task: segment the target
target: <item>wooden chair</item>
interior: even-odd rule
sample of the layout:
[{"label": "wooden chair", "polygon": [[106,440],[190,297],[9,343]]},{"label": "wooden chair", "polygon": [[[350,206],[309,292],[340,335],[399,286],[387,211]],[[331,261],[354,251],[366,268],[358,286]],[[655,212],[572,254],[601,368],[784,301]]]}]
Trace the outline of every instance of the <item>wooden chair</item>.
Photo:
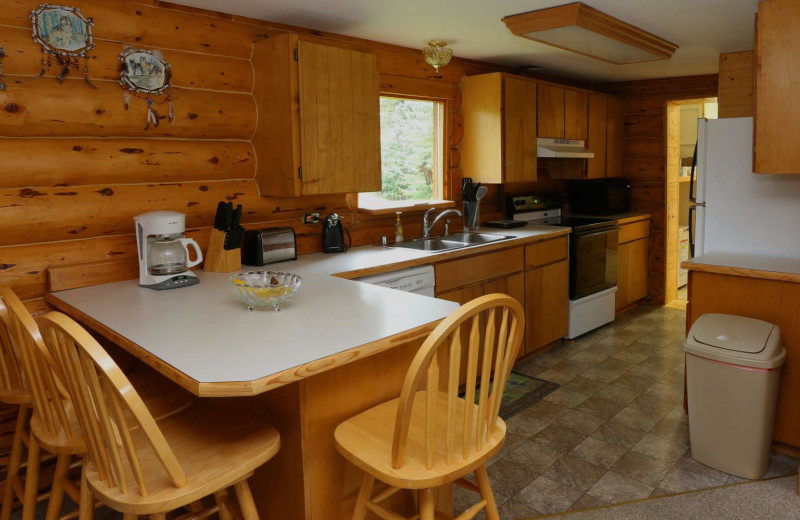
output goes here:
[{"label": "wooden chair", "polygon": [[[77,323],[61,313],[51,312],[39,321],[45,343],[55,363],[61,367],[89,449],[88,461],[83,468],[81,496],[81,519],[89,519],[91,510],[85,507],[90,490],[105,504],[129,517],[133,515],[154,515],[156,519],[163,520],[167,512],[186,506],[194,507],[199,500],[213,494],[218,504],[205,512],[191,511],[199,519],[218,510],[224,520],[232,515],[249,520],[258,518],[247,480],[254,470],[276,454],[280,445],[280,437],[276,430],[255,417],[232,414],[226,405],[216,400],[199,400],[195,405],[169,417],[157,424],[129,380],[100,345]],[[233,486],[238,502],[238,508],[228,497],[226,490]]]},{"label": "wooden chair", "polygon": [[57,457],[55,471],[45,520],[53,520],[59,517],[65,493],[77,502],[79,498],[78,488],[68,479],[68,472],[74,456],[80,456],[87,452],[78,424],[63,386],[59,382],[52,370],[36,323],[31,315],[10,288],[2,287],[0,291],[0,301],[5,307],[10,340],[21,362],[23,378],[29,383],[33,412],[30,421],[30,433],[23,499],[22,520],[34,520],[38,490],[42,448]]},{"label": "wooden chair", "polygon": [[0,513],[0,520],[9,520],[16,497],[22,503],[24,494],[24,484],[20,474],[22,463],[23,452],[29,441],[29,424],[31,405],[31,393],[23,374],[21,363],[15,349],[12,344],[10,333],[10,319],[4,300],[0,296],[0,402],[18,407],[10,453],[7,460],[2,500],[2,509]]},{"label": "wooden chair", "polygon": [[[417,490],[420,520],[434,520],[433,489],[452,482],[479,493],[482,499],[457,519],[464,520],[472,518],[483,508],[489,520],[500,520],[484,464],[501,448],[505,435],[505,423],[498,417],[502,395],[524,333],[524,310],[516,300],[506,295],[492,294],[475,299],[464,305],[441,322],[423,343],[406,375],[399,398],[380,404],[340,424],[335,432],[336,445],[341,454],[364,472],[352,519],[364,519],[368,510],[385,519],[403,518],[378,504],[401,489]],[[463,398],[459,396],[459,379],[463,344],[466,356],[466,387]],[[389,486],[373,495],[373,488],[376,479]],[[462,477],[474,471],[477,486]],[[462,330],[469,330],[468,338],[462,338]]]}]

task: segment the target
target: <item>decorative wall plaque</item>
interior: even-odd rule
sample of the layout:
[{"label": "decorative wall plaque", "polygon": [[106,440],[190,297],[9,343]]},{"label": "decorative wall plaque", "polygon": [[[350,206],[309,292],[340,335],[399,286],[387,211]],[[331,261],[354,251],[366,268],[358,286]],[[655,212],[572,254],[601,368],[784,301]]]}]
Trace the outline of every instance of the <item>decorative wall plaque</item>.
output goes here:
[{"label": "decorative wall plaque", "polygon": [[94,87],[88,77],[88,51],[94,48],[92,33],[93,22],[91,18],[85,18],[80,12],[79,8],[47,4],[42,4],[30,14],[33,28],[33,39],[42,46],[42,66],[41,75],[45,75],[45,70],[50,67],[53,57],[61,68],[58,78],[59,82],[63,82],[70,69],[80,70],[80,57],[84,62],[84,78],[89,85]]},{"label": "decorative wall plaque", "polygon": [[171,67],[158,50],[149,50],[126,48],[119,58],[121,63],[120,83],[126,91],[124,95],[125,106],[128,110],[130,99],[130,93],[146,99],[148,111],[145,130],[149,129],[151,122],[155,127],[159,127],[159,116],[153,107],[156,97],[166,93],[168,108],[168,117],[170,124],[174,119],[175,113],[171,98]]}]

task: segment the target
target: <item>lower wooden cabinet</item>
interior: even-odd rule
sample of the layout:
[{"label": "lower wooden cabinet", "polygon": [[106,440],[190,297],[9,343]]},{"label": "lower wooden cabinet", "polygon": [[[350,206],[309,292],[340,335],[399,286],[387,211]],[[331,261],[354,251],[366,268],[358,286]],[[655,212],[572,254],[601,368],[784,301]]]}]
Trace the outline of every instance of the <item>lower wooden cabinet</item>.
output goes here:
[{"label": "lower wooden cabinet", "polygon": [[568,324],[569,302],[568,296],[569,286],[569,274],[568,261],[564,259],[555,263],[532,269],[525,272],[525,287],[527,299],[526,306],[526,353],[532,353],[548,344],[565,336],[568,332]]},{"label": "lower wooden cabinet", "polygon": [[649,221],[645,220],[622,225],[619,234],[620,242],[618,248],[618,279],[615,308],[618,311],[646,297],[648,293],[649,238]]}]

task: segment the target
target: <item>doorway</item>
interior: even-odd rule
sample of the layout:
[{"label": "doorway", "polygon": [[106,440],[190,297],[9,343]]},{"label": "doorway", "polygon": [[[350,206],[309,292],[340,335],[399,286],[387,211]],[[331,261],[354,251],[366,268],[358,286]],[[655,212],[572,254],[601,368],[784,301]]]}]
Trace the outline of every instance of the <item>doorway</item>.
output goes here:
[{"label": "doorway", "polygon": [[666,175],[667,191],[667,213],[668,217],[665,289],[665,300],[677,307],[685,307],[687,300],[687,292],[688,272],[680,267],[681,262],[689,259],[689,228],[692,224],[689,219],[691,173],[694,153],[697,140],[698,118],[716,119],[718,111],[717,98],[701,98],[667,102],[667,170]]}]

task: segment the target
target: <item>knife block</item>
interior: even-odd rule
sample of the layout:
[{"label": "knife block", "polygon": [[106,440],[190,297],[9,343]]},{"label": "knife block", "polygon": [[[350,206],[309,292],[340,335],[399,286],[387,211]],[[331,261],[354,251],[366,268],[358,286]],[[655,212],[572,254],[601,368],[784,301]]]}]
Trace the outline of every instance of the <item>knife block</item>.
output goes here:
[{"label": "knife block", "polygon": [[225,232],[212,228],[209,240],[209,244],[205,259],[204,271],[209,272],[217,272],[226,273],[241,271],[241,253],[240,248],[229,250],[224,250]]}]

